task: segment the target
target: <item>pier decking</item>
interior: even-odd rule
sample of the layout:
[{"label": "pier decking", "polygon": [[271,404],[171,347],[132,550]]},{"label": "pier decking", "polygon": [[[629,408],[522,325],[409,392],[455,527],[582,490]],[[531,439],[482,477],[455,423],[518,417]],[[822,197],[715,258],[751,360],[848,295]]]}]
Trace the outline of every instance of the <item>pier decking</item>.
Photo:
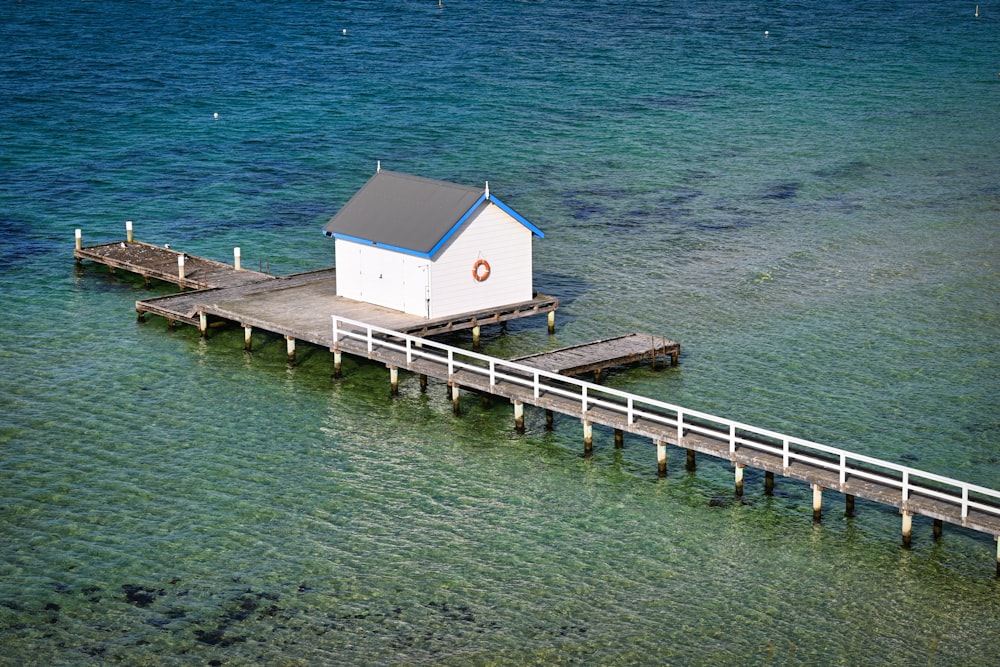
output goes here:
[{"label": "pier decking", "polygon": [[599,382],[603,371],[611,367],[638,363],[649,359],[654,369],[658,359],[669,360],[670,365],[676,366],[680,355],[680,343],[639,333],[627,334],[541,353],[519,357],[511,361],[535,368],[567,375],[579,375],[591,372],[595,373],[595,381]]},{"label": "pier decking", "polygon": [[[659,474],[667,475],[667,445],[685,448],[689,467],[698,452],[725,460],[735,468],[735,493],[742,496],[744,467],[765,471],[765,493],[772,492],[775,474],[808,483],[813,491],[813,520],[821,519],[824,491],[829,489],[844,494],[848,515],[853,513],[855,496],[898,509],[902,517],[903,544],[909,546],[914,515],[932,517],[937,538],[945,521],[997,538],[997,573],[1000,577],[1000,492],[887,461],[872,458],[577,379],[572,376],[651,358],[668,357],[676,364],[680,344],[637,333],[505,361],[427,339],[429,335],[471,328],[476,339],[480,325],[548,312],[551,332],[558,300],[539,295],[536,300],[435,321],[336,296],[335,268],[275,278],[258,272],[241,271],[218,262],[185,256],[196,270],[191,283],[203,285],[199,290],[135,302],[140,318],[147,313],[195,325],[206,335],[210,317],[239,323],[246,331],[246,347],[250,349],[252,329],[259,328],[287,338],[289,359],[294,359],[294,342],[301,339],[333,351],[335,375],[340,373],[343,352],[386,364],[394,393],[400,367],[420,375],[422,388],[430,376],[448,384],[458,414],[461,388],[506,398],[513,403],[516,429],[524,430],[524,404],[544,408],[549,425],[555,412],[581,419],[585,454],[592,453],[594,424],[614,429],[616,446],[623,446],[625,432],[653,440]],[[81,248],[79,241],[75,256],[186,286],[184,275],[171,274],[165,263],[182,253],[131,241]]]},{"label": "pier decking", "polygon": [[[687,449],[689,466],[698,452],[728,461],[734,466],[736,494],[743,495],[743,470],[748,466],[766,471],[765,493],[772,492],[774,473],[810,484],[813,492],[813,519],[819,520],[822,513],[822,493],[829,489],[844,494],[848,513],[853,515],[855,496],[897,508],[901,513],[903,544],[910,545],[913,515],[933,517],[935,536],[939,536],[944,521],[1000,538],[1000,491],[979,486],[875,458],[865,456],[584,381],[512,361],[499,359],[333,316],[334,353],[337,358],[343,351],[387,364],[394,380],[398,367],[444,380],[451,386],[457,414],[460,387],[507,398],[514,404],[515,424],[523,428],[523,405],[528,404],[582,419],[585,455],[593,450],[593,424],[614,428],[616,446],[620,446],[625,432],[650,438],[656,446],[658,470],[665,476],[667,469],[666,445]],[[1000,577],[1000,542],[998,538],[997,572]]]}]

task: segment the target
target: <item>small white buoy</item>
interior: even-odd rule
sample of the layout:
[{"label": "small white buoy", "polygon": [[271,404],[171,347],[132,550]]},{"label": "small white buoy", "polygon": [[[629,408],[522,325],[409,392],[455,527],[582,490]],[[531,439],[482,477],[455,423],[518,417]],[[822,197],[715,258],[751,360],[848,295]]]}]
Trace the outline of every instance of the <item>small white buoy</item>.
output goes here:
[{"label": "small white buoy", "polygon": [[218,112],[215,112],[213,115],[214,119],[216,119],[217,120],[219,116]]},{"label": "small white buoy", "polygon": [[769,31],[767,30],[765,30],[764,34],[766,38],[769,37]]},{"label": "small white buoy", "polygon": [[346,29],[342,29],[342,35],[345,36],[347,35],[347,29],[345,28]]}]

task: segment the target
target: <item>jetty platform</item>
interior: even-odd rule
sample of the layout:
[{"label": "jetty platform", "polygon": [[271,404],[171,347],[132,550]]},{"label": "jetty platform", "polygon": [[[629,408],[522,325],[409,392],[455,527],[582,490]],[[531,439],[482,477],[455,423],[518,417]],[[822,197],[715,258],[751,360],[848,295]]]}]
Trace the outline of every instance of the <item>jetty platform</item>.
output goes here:
[{"label": "jetty platform", "polygon": [[[418,374],[423,389],[429,376],[447,383],[456,415],[460,413],[462,390],[506,398],[513,404],[515,430],[524,431],[524,405],[544,408],[548,427],[556,412],[581,420],[585,457],[593,454],[593,426],[612,429],[616,448],[624,446],[624,433],[650,438],[655,447],[658,475],[667,476],[667,446],[686,449],[686,467],[694,470],[697,453],[728,461],[733,466],[735,495],[744,494],[744,470],[748,467],[764,471],[764,494],[773,494],[776,475],[811,485],[813,521],[821,521],[825,491],[843,495],[846,515],[854,515],[856,497],[897,509],[902,517],[902,545],[910,547],[914,516],[931,517],[936,540],[946,522],[993,536],[997,543],[996,570],[1000,577],[1000,491],[895,463],[862,455],[582,380],[574,376],[615,366],[668,356],[674,365],[681,349],[677,343],[640,334],[615,337],[507,361],[438,342],[427,336],[471,328],[477,341],[479,326],[542,313],[549,314],[549,329],[552,333],[557,299],[540,295],[532,301],[440,320],[430,320],[336,296],[336,272],[333,268],[278,277],[228,266],[130,240],[82,249],[78,235],[75,256],[188,287],[188,280],[204,286],[192,291],[135,302],[140,319],[147,313],[195,325],[207,336],[210,318],[238,323],[245,328],[245,345],[250,350],[254,327],[285,336],[290,360],[295,360],[295,340],[304,340],[333,352],[335,377],[341,374],[343,353],[382,363],[389,369],[390,393],[397,393],[399,368]],[[178,254],[197,272],[190,278],[183,272],[171,275],[169,260],[181,266]]]}]

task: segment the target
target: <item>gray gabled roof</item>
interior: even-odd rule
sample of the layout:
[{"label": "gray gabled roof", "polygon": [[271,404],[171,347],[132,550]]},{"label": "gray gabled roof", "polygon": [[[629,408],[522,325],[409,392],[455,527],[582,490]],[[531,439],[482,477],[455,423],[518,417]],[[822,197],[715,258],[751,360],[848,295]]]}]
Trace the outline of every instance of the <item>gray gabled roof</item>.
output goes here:
[{"label": "gray gabled roof", "polygon": [[490,196],[487,190],[380,169],[323,228],[324,233],[338,238],[385,247],[419,256],[430,257],[454,234],[465,220],[489,200],[500,207],[539,236],[544,236],[540,230],[494,197]]}]

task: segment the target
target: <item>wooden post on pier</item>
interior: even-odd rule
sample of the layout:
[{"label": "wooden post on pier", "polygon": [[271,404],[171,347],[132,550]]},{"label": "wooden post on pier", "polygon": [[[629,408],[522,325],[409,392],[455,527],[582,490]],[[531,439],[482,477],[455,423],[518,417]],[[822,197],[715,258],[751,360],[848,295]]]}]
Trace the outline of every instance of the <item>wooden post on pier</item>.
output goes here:
[{"label": "wooden post on pier", "polygon": [[426,392],[428,381],[428,375],[421,373],[419,376],[419,385],[421,393]]},{"label": "wooden post on pier", "polygon": [[130,219],[125,221],[126,233],[126,242],[130,243],[134,242],[133,229],[133,223]]},{"label": "wooden post on pier", "polygon": [[813,497],[812,505],[813,509],[813,521],[817,522],[821,521],[822,515],[822,494],[824,489],[825,488],[817,484],[812,485]]},{"label": "wooden post on pier", "polygon": [[546,429],[551,431],[554,427],[554,412],[549,409],[545,409]]},{"label": "wooden post on pier", "polygon": [[593,424],[585,420],[583,421],[584,443],[584,456],[589,458],[593,453]]},{"label": "wooden post on pier", "polygon": [[555,333],[555,310],[548,312],[547,318],[548,322],[548,333],[551,335]]},{"label": "wooden post on pier", "polygon": [[245,351],[252,351],[252,327],[248,325],[244,325],[244,339],[245,337],[244,345]]},{"label": "wooden post on pier", "polygon": [[334,367],[333,378],[340,378],[342,374],[342,352],[338,349],[332,348],[331,351],[334,356]]},{"label": "wooden post on pier", "polygon": [[855,513],[855,496],[852,494],[845,494],[845,517],[853,517]]},{"label": "wooden post on pier", "polygon": [[451,395],[453,406],[453,414],[457,416],[460,415],[460,386],[456,383],[448,383],[451,391]]},{"label": "wooden post on pier", "polygon": [[744,472],[745,464],[739,463],[735,463],[735,495],[739,497],[743,496],[744,486]]},{"label": "wooden post on pier", "polygon": [[696,455],[695,450],[691,449],[686,449],[686,470],[690,471],[694,471],[696,468]]},{"label": "wooden post on pier", "polygon": [[185,256],[182,252],[177,257],[178,268],[179,288],[183,291],[183,283],[185,279]]},{"label": "wooden post on pier", "polygon": [[294,337],[286,335],[286,344],[287,358],[289,363],[294,362],[296,357],[295,348],[296,340]]},{"label": "wooden post on pier", "polygon": [[902,541],[903,547],[907,549],[911,548],[912,520],[913,514],[905,510],[901,510],[902,520]]},{"label": "wooden post on pier", "polygon": [[614,445],[616,449],[620,449],[624,447],[624,431],[621,429],[614,429]]},{"label": "wooden post on pier", "polygon": [[477,350],[480,348],[481,329],[479,324],[475,323],[472,328],[472,332],[473,348]]},{"label": "wooden post on pier", "polygon": [[399,394],[398,368],[394,366],[388,366],[390,373],[390,395],[395,396]]},{"label": "wooden post on pier", "polygon": [[933,521],[933,538],[936,540],[940,540],[942,536],[943,530],[943,520],[935,518]]},{"label": "wooden post on pier", "polygon": [[766,496],[773,496],[774,490],[774,473],[771,471],[765,471],[764,490]]},{"label": "wooden post on pier", "polygon": [[241,247],[234,247],[234,269],[240,272],[241,268]]},{"label": "wooden post on pier", "polygon": [[202,337],[206,337],[208,330],[208,322],[207,315],[205,311],[200,311],[199,316],[199,331]]},{"label": "wooden post on pier", "polygon": [[659,477],[666,477],[667,473],[667,453],[666,444],[664,441],[654,440],[656,446],[657,456],[657,468]]},{"label": "wooden post on pier", "polygon": [[[75,245],[77,251],[82,250],[82,229],[75,229]],[[77,261],[80,262],[79,258]]]},{"label": "wooden post on pier", "polygon": [[513,403],[514,407],[515,429],[517,433],[524,433],[525,429],[524,412],[524,405],[522,401],[514,400]]}]

